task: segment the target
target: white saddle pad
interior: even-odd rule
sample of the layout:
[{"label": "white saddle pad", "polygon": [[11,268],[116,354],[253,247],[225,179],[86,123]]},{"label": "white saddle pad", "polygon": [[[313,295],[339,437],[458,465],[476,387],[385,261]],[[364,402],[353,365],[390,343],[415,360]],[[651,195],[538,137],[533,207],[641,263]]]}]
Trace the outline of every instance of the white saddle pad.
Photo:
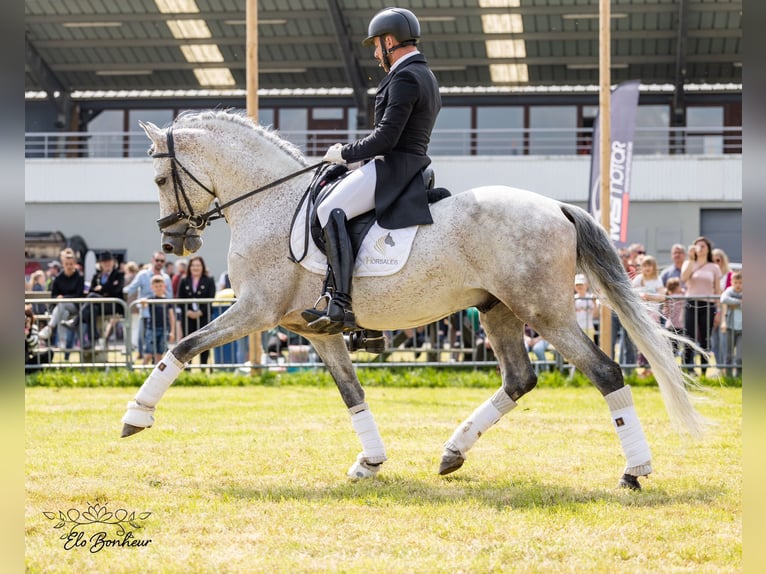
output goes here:
[{"label": "white saddle pad", "polygon": [[[391,275],[401,270],[408,258],[419,226],[414,226],[393,230],[383,229],[376,221],[372,226],[364,239],[356,260],[353,274],[358,277]],[[314,273],[325,275],[327,268],[327,260],[314,243],[313,239],[309,236],[307,255],[299,262],[303,267]],[[293,254],[298,258],[303,254],[305,239],[305,211],[307,207],[305,202],[292,228],[290,240]]]}]

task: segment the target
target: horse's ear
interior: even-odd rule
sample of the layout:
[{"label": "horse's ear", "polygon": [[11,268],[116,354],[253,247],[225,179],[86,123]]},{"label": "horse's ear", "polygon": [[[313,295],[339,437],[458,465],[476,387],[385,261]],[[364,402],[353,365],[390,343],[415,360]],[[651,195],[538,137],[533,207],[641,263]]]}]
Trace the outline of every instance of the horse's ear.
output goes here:
[{"label": "horse's ear", "polygon": [[163,140],[163,130],[154,124],[150,122],[144,122],[139,120],[139,125],[144,131],[149,138],[155,143]]}]

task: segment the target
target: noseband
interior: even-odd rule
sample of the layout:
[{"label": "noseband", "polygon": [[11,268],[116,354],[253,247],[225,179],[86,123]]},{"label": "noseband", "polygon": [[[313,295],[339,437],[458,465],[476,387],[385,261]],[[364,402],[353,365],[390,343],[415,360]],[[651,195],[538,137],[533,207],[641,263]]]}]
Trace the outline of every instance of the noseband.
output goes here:
[{"label": "noseband", "polygon": [[[324,161],[308,166],[254,190],[237,197],[232,200],[221,205],[217,204],[217,197],[214,192],[202,183],[182,165],[175,154],[173,133],[171,126],[166,133],[168,151],[164,153],[156,152],[151,154],[151,158],[169,158],[171,162],[171,173],[178,211],[156,220],[161,232],[170,237],[198,237],[195,233],[189,234],[188,229],[201,230],[214,220],[224,217],[222,210],[253,195],[281,184],[318,167],[324,164]],[[216,200],[215,207],[203,214],[195,215],[191,202],[185,189],[179,173],[179,168],[199,186]],[[181,221],[186,221],[188,228],[182,233],[164,231],[169,227]],[[190,213],[183,211],[182,199]]]}]

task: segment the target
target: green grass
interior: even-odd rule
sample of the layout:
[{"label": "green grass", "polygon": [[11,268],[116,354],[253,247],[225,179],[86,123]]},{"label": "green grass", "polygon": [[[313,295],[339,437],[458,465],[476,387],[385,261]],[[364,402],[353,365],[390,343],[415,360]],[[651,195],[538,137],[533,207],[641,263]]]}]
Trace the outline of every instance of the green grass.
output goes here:
[{"label": "green grass", "polygon": [[[654,473],[642,481],[645,489],[637,494],[614,488],[625,463],[604,402],[593,387],[537,388],[477,443],[464,467],[446,478],[436,475],[442,446],[459,422],[492,393],[488,388],[369,386],[367,395],[390,457],[375,480],[353,483],[344,478],[360,447],[338,393],[329,385],[290,385],[278,386],[174,387],[169,390],[156,412],[156,426],[128,439],[118,439],[124,407],[135,389],[32,387],[26,389],[26,560],[27,572],[212,572],[424,572],[739,572],[742,568],[741,388],[713,387],[704,391],[700,411],[717,424],[701,443],[673,433],[656,387],[632,389],[653,455]],[[141,548],[64,549],[60,529],[42,513],[86,509],[91,503],[150,515],[134,533],[136,538],[152,542]],[[90,535],[99,528],[92,524],[82,528]]]}]

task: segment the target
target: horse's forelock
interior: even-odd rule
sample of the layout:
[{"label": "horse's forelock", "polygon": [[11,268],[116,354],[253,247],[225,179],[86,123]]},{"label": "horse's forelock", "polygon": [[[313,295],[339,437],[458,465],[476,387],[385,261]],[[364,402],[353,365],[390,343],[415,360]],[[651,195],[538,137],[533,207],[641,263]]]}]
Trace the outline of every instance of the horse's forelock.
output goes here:
[{"label": "horse's forelock", "polygon": [[260,125],[255,122],[243,111],[226,110],[205,110],[201,111],[189,110],[180,113],[173,122],[173,126],[181,127],[189,125],[225,122],[232,123],[254,131],[258,136],[268,141],[286,153],[302,165],[309,165],[298,147],[279,136],[278,131]]}]

